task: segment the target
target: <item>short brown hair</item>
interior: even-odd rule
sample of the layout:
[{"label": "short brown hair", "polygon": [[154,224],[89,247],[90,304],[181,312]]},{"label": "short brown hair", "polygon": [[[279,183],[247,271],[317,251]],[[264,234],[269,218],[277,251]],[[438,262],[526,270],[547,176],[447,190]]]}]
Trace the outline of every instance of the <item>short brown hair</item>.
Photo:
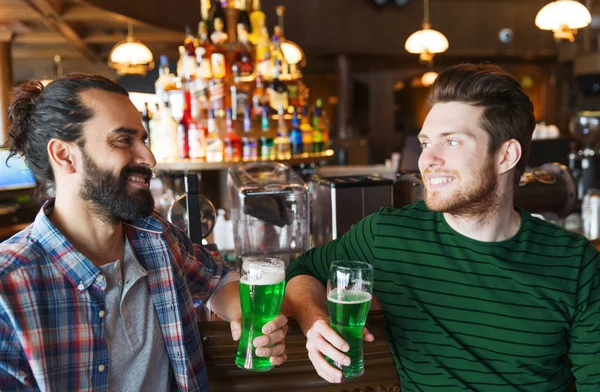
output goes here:
[{"label": "short brown hair", "polygon": [[432,107],[437,103],[458,102],[485,108],[479,121],[479,125],[490,135],[490,141],[488,147],[488,154],[496,153],[503,143],[514,138],[520,143],[522,150],[522,155],[516,166],[515,175],[515,184],[517,184],[526,167],[531,149],[531,141],[536,122],[535,121],[533,104],[516,79],[498,66],[490,64],[461,64],[449,68],[440,73],[430,91],[427,103]]}]

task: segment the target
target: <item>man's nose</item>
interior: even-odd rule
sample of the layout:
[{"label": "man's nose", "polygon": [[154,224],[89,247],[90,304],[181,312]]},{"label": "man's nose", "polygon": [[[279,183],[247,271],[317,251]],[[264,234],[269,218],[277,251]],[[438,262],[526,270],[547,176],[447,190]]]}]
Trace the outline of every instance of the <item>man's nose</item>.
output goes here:
[{"label": "man's nose", "polygon": [[442,154],[438,146],[433,145],[429,147],[424,149],[423,150],[419,158],[421,168],[426,168],[438,165],[442,165],[444,161]]},{"label": "man's nose", "polygon": [[143,144],[138,150],[136,156],[135,162],[140,165],[145,166],[152,168],[156,165],[156,160],[151,150],[147,145]]}]

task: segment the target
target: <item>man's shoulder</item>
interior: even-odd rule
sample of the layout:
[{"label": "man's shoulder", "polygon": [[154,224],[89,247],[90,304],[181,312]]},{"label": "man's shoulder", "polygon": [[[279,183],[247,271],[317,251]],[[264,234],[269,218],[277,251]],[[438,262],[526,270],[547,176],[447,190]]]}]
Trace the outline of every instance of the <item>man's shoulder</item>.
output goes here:
[{"label": "man's shoulder", "polygon": [[588,239],[582,235],[565,229],[553,223],[524,212],[522,215],[523,222],[514,242],[516,248],[525,250],[529,253],[542,255],[551,254],[552,258],[557,260],[561,259],[565,261],[570,260],[571,263],[579,264],[585,259],[592,257],[597,251]]},{"label": "man's shoulder", "polygon": [[400,218],[407,218],[412,219],[423,220],[434,219],[436,213],[428,209],[424,201],[419,201],[399,208],[387,207],[383,207],[378,211],[377,216],[381,219],[389,219],[394,220]]},{"label": "man's shoulder", "polygon": [[0,243],[0,280],[10,273],[33,263],[44,257],[44,253],[38,243],[31,238],[32,225],[6,240]]}]

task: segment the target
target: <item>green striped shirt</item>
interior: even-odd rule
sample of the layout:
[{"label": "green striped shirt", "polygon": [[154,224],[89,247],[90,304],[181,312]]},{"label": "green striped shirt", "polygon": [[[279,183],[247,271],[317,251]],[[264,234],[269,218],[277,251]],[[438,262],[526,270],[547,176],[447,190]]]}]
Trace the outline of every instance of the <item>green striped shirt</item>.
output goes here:
[{"label": "green striped shirt", "polygon": [[403,392],[418,391],[568,391],[571,370],[575,377],[578,391],[600,391],[600,256],[594,246],[582,236],[568,232],[555,225],[536,218],[520,208],[521,228],[514,237],[502,242],[480,242],[461,235],[448,225],[442,214],[428,210],[423,201],[398,209],[384,208],[355,225],[340,238],[325,246],[309,250],[289,266],[287,279],[302,274],[312,275],[325,284],[329,265],[334,260],[363,260],[374,266],[374,293],[379,299],[386,318],[387,336],[400,378]]}]

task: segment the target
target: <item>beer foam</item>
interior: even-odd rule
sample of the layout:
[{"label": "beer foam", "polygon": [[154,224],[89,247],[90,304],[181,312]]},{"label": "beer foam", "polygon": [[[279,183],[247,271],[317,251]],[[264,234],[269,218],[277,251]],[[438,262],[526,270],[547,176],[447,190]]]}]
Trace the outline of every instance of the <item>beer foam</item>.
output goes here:
[{"label": "beer foam", "polygon": [[372,300],[372,296],[370,293],[361,291],[351,290],[341,291],[343,296],[350,296],[357,299],[352,301],[347,301],[341,300],[337,298],[332,297],[337,294],[338,290],[334,290],[329,293],[328,300],[335,303],[344,304],[357,304],[367,302]]},{"label": "beer foam", "polygon": [[285,270],[279,268],[275,268],[270,265],[259,264],[257,265],[253,265],[248,271],[248,273],[241,278],[241,281],[246,284],[253,285],[270,285],[279,283],[285,280]]}]

